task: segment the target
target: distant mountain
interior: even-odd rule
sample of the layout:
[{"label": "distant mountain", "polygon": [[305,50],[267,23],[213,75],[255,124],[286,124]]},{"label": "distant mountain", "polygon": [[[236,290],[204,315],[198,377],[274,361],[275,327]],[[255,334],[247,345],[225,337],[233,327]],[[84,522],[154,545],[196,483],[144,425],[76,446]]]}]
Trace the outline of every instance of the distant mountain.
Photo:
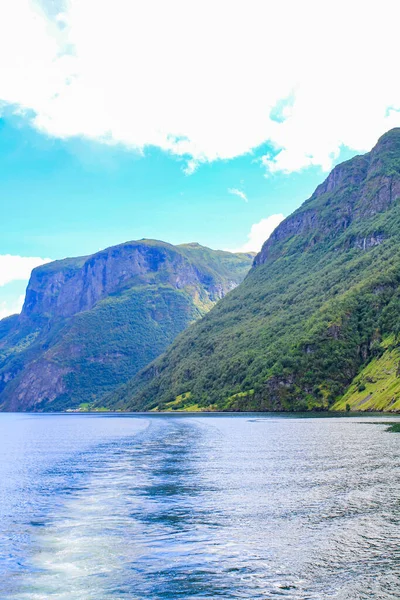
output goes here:
[{"label": "distant mountain", "polygon": [[21,315],[0,320],[0,409],[5,410],[62,410],[101,401],[104,395],[126,381],[163,351],[183,329],[210,310],[213,305],[241,282],[249,269],[254,256],[212,250],[194,243],[177,246],[153,240],[141,240],[115,246],[90,256],[55,261],[35,269],[32,273]]},{"label": "distant mountain", "polygon": [[179,336],[168,351],[105,401],[111,408],[144,409],[301,410],[330,408],[364,410],[400,410],[400,129],[394,129],[383,135],[371,152],[338,165],[305,203],[278,226],[255,259],[254,266],[242,284],[213,308],[205,317]]}]

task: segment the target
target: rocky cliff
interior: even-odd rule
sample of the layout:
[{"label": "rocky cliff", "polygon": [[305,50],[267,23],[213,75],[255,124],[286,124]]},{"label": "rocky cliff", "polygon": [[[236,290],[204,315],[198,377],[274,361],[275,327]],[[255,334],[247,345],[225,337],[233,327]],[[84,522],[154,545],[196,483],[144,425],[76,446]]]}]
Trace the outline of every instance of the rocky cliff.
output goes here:
[{"label": "rocky cliff", "polygon": [[[369,154],[358,156],[335,167],[325,181],[319,185],[312,196],[297,210],[280,224],[263,246],[262,250],[255,259],[254,264],[259,265],[278,255],[282,244],[294,236],[301,236],[304,248],[327,239],[333,239],[355,222],[365,220],[390,208],[394,201],[400,197],[400,180],[398,174],[398,163],[400,155],[400,128],[396,128],[384,135]],[[358,241],[354,240],[354,244],[375,245],[383,240],[370,233],[370,237]],[[298,249],[296,245],[292,250],[297,253]]]},{"label": "rocky cliff", "polygon": [[[206,264],[200,267],[196,262],[196,252],[201,246],[194,244],[182,246],[179,251],[169,244],[144,240],[140,242],[131,242],[112,247],[88,257],[57,261],[38,268],[33,271],[27,290],[21,318],[29,318],[36,314],[49,317],[70,317],[77,313],[92,309],[96,303],[124,287],[137,283],[151,285],[156,280],[179,290],[189,286],[201,286],[207,297],[206,301],[212,303],[223,297],[225,293],[237,285],[238,280],[235,275],[231,279],[223,277]],[[247,262],[245,255],[242,261]]]},{"label": "rocky cliff", "polygon": [[71,408],[101,400],[102,396],[124,381],[162,352],[178,333],[209,310],[217,301],[242,281],[253,259],[251,255],[214,251],[196,244],[176,246],[153,240],[141,240],[112,247],[91,256],[67,259],[47,264],[33,270],[21,315],[0,322],[0,404],[4,410],[50,410]]}]

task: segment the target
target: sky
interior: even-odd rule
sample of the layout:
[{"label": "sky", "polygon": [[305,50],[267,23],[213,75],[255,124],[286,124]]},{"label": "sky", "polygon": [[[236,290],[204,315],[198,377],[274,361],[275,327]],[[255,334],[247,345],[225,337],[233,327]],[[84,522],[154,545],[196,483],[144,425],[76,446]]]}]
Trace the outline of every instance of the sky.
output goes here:
[{"label": "sky", "polygon": [[397,1],[364,2],[271,0],[145,0],[0,0],[0,318],[20,310],[31,269],[49,260],[92,253],[110,245],[146,237],[177,243],[195,241],[211,247],[235,251],[258,251],[273,229],[308,197],[336,163],[369,150],[386,130],[400,125],[400,86],[398,82],[398,20],[400,9]]}]

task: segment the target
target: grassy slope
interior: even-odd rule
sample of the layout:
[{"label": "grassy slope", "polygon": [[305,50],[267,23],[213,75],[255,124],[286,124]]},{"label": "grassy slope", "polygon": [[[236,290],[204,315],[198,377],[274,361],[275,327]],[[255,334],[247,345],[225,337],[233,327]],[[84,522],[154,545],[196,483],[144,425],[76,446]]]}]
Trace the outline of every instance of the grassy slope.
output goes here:
[{"label": "grassy slope", "polygon": [[[395,200],[386,211],[376,214],[372,210],[346,228],[333,230],[344,207],[356,190],[350,184],[337,192],[324,194],[305,203],[297,214],[313,209],[322,217],[323,229],[291,237],[275,244],[273,259],[252,270],[242,284],[222,301],[204,318],[178,337],[169,350],[130,382],[107,399],[108,405],[125,409],[216,408],[226,410],[264,410],[273,409],[298,410],[332,407],[343,394],[360,369],[376,358],[382,338],[389,336],[398,328],[400,309],[400,203]],[[363,203],[374,202],[381,183],[380,176],[400,177],[400,136],[398,147],[382,155],[373,174],[366,183]],[[363,250],[354,245],[354,240],[372,235],[382,235],[383,243]],[[359,156],[346,164],[348,180],[364,170],[365,158]]]},{"label": "grassy slope", "polygon": [[394,341],[394,336],[389,336],[381,345],[383,351],[382,355],[375,357],[364,367],[360,371],[353,381],[344,395],[335,404],[333,408],[340,411],[346,410],[350,406],[350,410],[361,411],[400,411],[400,374],[399,370],[400,360],[400,348]]},{"label": "grassy slope", "polygon": [[196,243],[191,243],[187,244],[182,244],[177,247],[188,259],[200,269],[205,272],[209,272],[215,280],[222,277],[226,280],[231,280],[233,274],[237,275],[243,280],[249,269],[249,260],[254,259],[255,253],[234,253],[218,250],[213,250]]}]

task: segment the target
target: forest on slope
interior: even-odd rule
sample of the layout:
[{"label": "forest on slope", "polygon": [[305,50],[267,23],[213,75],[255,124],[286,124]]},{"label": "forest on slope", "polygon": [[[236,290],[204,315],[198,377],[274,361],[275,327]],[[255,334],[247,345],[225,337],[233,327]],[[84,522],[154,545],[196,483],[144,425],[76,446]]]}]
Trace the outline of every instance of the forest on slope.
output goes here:
[{"label": "forest on slope", "polygon": [[[109,408],[127,410],[302,410],[335,408],[400,410],[399,359],[400,296],[400,129],[396,128],[383,135],[371,152],[338,165],[302,206],[280,224],[263,247],[245,281],[222,300],[203,318],[180,335],[166,352],[104,401]],[[374,376],[367,371],[373,367]]]}]

